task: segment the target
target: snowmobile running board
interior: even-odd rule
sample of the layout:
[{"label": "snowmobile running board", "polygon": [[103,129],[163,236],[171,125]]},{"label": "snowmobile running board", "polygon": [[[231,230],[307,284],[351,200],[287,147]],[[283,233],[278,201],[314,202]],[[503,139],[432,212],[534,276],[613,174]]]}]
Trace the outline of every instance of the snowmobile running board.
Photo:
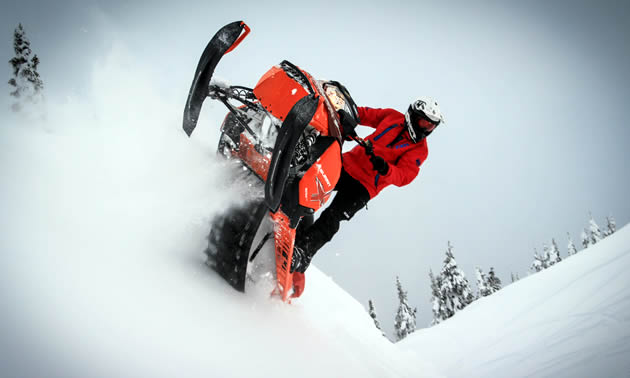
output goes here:
[{"label": "snowmobile running board", "polygon": [[183,129],[189,137],[195,128],[200,114],[203,103],[208,94],[208,88],[215,69],[223,55],[228,53],[238,46],[249,33],[251,29],[242,21],[236,21],[224,26],[215,34],[206,47],[200,58],[189,93],[184,111],[183,124]]}]

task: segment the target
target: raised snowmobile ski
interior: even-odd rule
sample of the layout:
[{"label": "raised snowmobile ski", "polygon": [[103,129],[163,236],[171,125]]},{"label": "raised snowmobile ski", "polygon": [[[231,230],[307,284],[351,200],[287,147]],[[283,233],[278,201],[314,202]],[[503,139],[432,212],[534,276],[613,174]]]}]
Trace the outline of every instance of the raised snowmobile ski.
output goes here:
[{"label": "raised snowmobile ski", "polygon": [[293,287],[294,274],[290,272],[296,229],[305,220],[312,220],[313,214],[325,204],[340,177],[341,169],[341,148],[343,141],[338,111],[344,109],[359,122],[357,109],[346,88],[338,82],[316,80],[308,73],[288,61],[284,61],[268,70],[253,88],[213,82],[212,77],[221,57],[232,50],[251,32],[243,21],[236,21],[221,28],[209,42],[199,61],[184,111],[183,128],[189,137],[195,128],[205,97],[224,103],[229,111],[222,124],[217,154],[234,163],[235,173],[247,173],[247,184],[254,193],[237,206],[231,208],[213,220],[208,238],[207,264],[237,290],[246,292],[249,284],[271,277],[274,287],[273,292],[286,301],[300,294],[303,287],[303,276],[298,277],[300,291]]},{"label": "raised snowmobile ski", "polygon": [[231,51],[249,34],[250,30],[248,26],[242,21],[236,21],[225,26],[218,31],[210,41],[204,50],[198,64],[189,93],[184,112],[183,128],[187,135],[191,135],[196,126],[203,102],[208,95],[208,88],[215,69],[220,59],[226,54]]}]

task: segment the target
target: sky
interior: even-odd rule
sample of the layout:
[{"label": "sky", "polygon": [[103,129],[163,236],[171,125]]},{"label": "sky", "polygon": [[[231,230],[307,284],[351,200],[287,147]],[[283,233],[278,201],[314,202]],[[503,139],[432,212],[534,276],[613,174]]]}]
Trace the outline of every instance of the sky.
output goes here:
[{"label": "sky", "polygon": [[[505,2],[364,2],[360,6],[349,2],[290,3],[278,2],[124,2],[120,1],[50,2],[23,1],[0,5],[0,34],[4,36],[0,59],[7,62],[12,56],[12,31],[20,21],[41,61],[40,70],[48,98],[94,98],[94,74],[114,51],[126,50],[130,66],[151,78],[161,100],[182,110],[199,55],[216,30],[231,21],[243,20],[253,29],[249,37],[232,53],[223,59],[215,74],[235,84],[252,86],[270,66],[287,58],[318,78],[338,80],[347,86],[359,106],[389,107],[404,111],[414,98],[425,95],[437,98],[447,121],[429,137],[429,156],[415,182],[403,188],[389,187],[342,228],[336,238],[316,255],[313,263],[362,303],[373,300],[382,325],[391,334],[397,303],[394,277],[399,276],[412,304],[418,307],[418,327],[426,326],[431,321],[428,271],[440,271],[448,240],[453,244],[456,260],[473,283],[475,267],[493,268],[504,283],[510,283],[510,273],[526,276],[534,253],[555,238],[565,256],[568,231],[577,245],[591,213],[602,227],[606,216],[613,215],[620,227],[630,221],[629,172],[625,165],[630,157],[625,109],[630,92],[630,48],[624,39],[630,32],[628,3],[611,1]],[[216,123],[199,125],[207,131],[193,136],[193,140],[214,149],[225,110],[219,106],[206,104],[203,115]],[[121,92],[119,101],[139,101]]]}]

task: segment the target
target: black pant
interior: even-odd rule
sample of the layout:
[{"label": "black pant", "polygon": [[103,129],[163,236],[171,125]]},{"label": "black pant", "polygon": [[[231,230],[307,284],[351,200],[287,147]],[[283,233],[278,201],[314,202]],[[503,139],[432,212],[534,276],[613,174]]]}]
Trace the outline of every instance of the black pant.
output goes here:
[{"label": "black pant", "polygon": [[340,178],[334,190],[337,192],[331,204],[325,209],[317,220],[312,225],[302,224],[298,227],[296,239],[296,245],[304,250],[308,255],[312,256],[324,245],[331,240],[338,231],[342,220],[350,220],[356,212],[365,207],[370,198],[368,191],[362,184],[350,176],[346,171],[342,169]]}]

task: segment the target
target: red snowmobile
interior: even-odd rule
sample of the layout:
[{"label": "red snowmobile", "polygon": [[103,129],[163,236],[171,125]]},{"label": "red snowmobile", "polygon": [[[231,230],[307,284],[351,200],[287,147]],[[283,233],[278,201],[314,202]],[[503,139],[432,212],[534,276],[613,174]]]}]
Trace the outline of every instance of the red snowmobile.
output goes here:
[{"label": "red snowmobile", "polygon": [[[338,111],[343,109],[359,122],[357,108],[346,88],[338,82],[317,80],[308,73],[286,60],[268,70],[253,88],[227,85],[210,80],[221,57],[234,49],[251,31],[242,20],[228,24],[220,29],[209,42],[200,59],[187,100],[183,121],[183,129],[190,136],[196,126],[203,102],[207,97],[222,102],[229,111],[221,126],[221,133],[217,154],[234,163],[234,172],[253,188],[254,195],[245,197],[241,205],[231,208],[213,220],[208,238],[207,264],[237,290],[245,291],[247,286],[266,278],[274,287],[272,294],[279,295],[284,302],[300,295],[303,288],[303,276],[296,277],[290,272],[296,229],[312,222],[313,214],[327,202],[340,176],[342,164],[341,151],[343,140]],[[301,282],[294,284],[294,278]]]}]

